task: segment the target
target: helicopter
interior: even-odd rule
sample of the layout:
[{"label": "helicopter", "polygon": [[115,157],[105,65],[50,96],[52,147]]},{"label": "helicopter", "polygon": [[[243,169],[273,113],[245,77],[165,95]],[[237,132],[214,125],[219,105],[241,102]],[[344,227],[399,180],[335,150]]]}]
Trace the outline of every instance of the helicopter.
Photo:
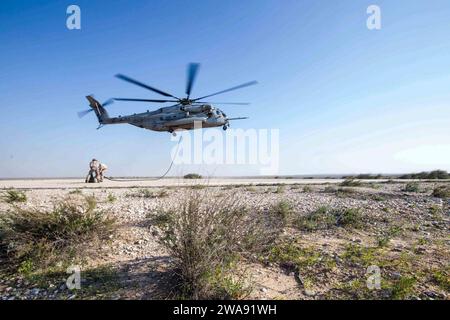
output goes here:
[{"label": "helicopter", "polygon": [[[175,137],[177,130],[190,130],[198,128],[221,127],[225,130],[230,126],[230,121],[249,119],[246,117],[228,118],[224,112],[213,104],[247,105],[250,103],[234,102],[208,102],[203,100],[207,98],[228,92],[257,84],[257,81],[252,81],[207,95],[193,99],[190,97],[195,80],[197,76],[200,65],[199,63],[190,63],[187,69],[186,94],[186,98],[180,98],[131,78],[122,74],[117,74],[116,77],[122,80],[154,92],[167,98],[165,99],[147,99],[125,98],[112,98],[101,104],[91,95],[86,96],[91,109],[79,112],[78,115],[80,118],[93,111],[97,116],[99,123],[98,129],[105,125],[114,124],[129,124],[149,130],[172,133]],[[166,103],[170,102],[175,104],[163,107],[153,111],[148,111],[124,116],[110,117],[105,107],[115,101],[147,102],[160,103]]]}]

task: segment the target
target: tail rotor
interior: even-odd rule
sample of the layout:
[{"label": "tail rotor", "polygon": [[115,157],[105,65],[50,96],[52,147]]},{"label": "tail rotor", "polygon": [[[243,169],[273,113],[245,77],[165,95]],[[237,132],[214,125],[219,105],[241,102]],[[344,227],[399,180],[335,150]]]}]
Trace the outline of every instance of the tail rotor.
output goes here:
[{"label": "tail rotor", "polygon": [[96,100],[94,99],[93,95],[90,95],[86,97],[88,99],[91,108],[81,111],[77,112],[78,118],[82,118],[92,111],[94,111],[99,119],[100,123],[102,118],[108,117],[108,115],[105,109],[103,108],[113,103],[115,101],[112,98],[107,100],[102,104],[101,104]]}]

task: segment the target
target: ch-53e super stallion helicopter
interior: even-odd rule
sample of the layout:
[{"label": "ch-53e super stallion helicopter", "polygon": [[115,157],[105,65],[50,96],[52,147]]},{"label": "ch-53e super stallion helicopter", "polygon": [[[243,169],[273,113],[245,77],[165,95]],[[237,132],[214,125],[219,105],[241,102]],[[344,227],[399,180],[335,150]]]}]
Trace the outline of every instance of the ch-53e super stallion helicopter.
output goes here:
[{"label": "ch-53e super stallion helicopter", "polygon": [[[256,81],[249,82],[224,90],[198,98],[191,99],[190,96],[195,79],[200,65],[196,63],[188,64],[186,90],[186,98],[179,98],[173,95],[150,86],[121,74],[115,76],[120,79],[152,91],[168,98],[163,100],[157,99],[113,98],[101,104],[91,96],[87,96],[91,109],[80,112],[78,114],[80,118],[89,112],[94,111],[100,124],[98,128],[108,124],[118,124],[127,123],[138,127],[156,131],[167,131],[176,136],[175,130],[183,129],[188,130],[200,127],[222,127],[224,131],[230,126],[229,121],[236,120],[249,119],[247,117],[235,118],[228,118],[226,114],[218,108],[210,104],[222,104],[247,105],[250,103],[218,102],[210,102],[202,101],[203,99],[256,84]],[[126,101],[149,102],[161,103],[174,102],[175,104],[152,111],[124,116],[110,117],[104,107],[114,101]]]}]

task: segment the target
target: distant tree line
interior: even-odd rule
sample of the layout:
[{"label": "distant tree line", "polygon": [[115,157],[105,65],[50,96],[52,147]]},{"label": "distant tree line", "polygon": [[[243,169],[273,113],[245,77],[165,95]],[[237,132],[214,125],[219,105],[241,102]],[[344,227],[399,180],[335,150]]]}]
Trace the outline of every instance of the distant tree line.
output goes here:
[{"label": "distant tree line", "polygon": [[377,175],[371,174],[362,174],[350,176],[344,176],[343,179],[359,179],[363,180],[378,179],[390,179],[394,178],[401,179],[418,179],[425,180],[446,179],[450,179],[450,175],[447,171],[441,170],[434,170],[436,171],[426,172],[414,173],[406,174],[398,176],[389,176],[378,174]]},{"label": "distant tree line", "polygon": [[385,179],[390,178],[388,177],[384,176],[380,174],[375,175],[369,174],[358,174],[360,175],[356,175],[344,176],[343,179],[349,179],[347,180],[354,179],[360,179],[364,180],[375,179]]},{"label": "distant tree line", "polygon": [[435,171],[410,174],[406,174],[399,177],[399,179],[424,179],[428,180],[441,179],[450,179],[450,175],[447,171],[441,170],[435,170]]}]

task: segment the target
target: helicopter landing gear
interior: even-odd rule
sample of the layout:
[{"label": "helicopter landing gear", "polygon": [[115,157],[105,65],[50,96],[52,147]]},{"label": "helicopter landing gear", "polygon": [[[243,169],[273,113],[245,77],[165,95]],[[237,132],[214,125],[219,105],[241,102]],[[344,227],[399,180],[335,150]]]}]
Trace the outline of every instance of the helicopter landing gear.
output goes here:
[{"label": "helicopter landing gear", "polygon": [[176,132],[172,129],[168,130],[169,134],[170,133],[175,137],[176,136]]},{"label": "helicopter landing gear", "polygon": [[228,128],[228,126],[226,125],[225,126],[224,124],[223,129],[225,132]]}]

